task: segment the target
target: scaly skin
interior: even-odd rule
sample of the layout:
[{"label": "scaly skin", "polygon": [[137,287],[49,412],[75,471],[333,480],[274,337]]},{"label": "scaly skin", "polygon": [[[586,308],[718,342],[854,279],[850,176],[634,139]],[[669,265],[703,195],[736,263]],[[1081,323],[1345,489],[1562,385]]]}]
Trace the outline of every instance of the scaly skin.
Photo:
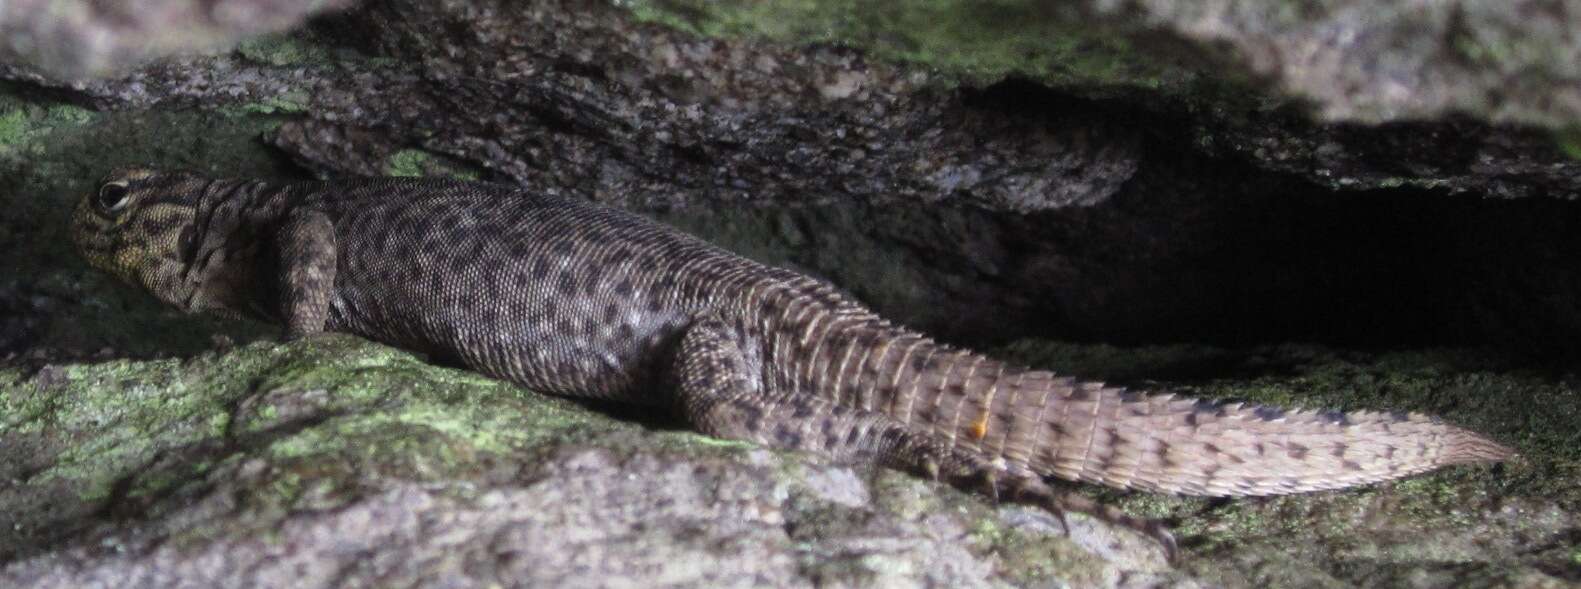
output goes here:
[{"label": "scaly skin", "polygon": [[283,324],[288,338],[328,331],[347,332],[461,362],[482,373],[550,393],[674,407],[704,433],[926,473],[1057,510],[1076,509],[1149,530],[1172,552],[1172,542],[1161,528],[1049,488],[1045,476],[1174,494],[1221,496],[1266,495],[1341,488],[1392,479],[1447,465],[1503,460],[1514,453],[1483,437],[1418,414],[1297,411],[1144,394],[1001,363],[974,352],[950,348],[882,319],[821,281],[746,260],[672,229],[621,211],[498,185],[427,179],[360,179],[321,183],[276,184],[133,168],[116,170],[76,208],[73,237],[86,259],[183,310],[258,317]]}]

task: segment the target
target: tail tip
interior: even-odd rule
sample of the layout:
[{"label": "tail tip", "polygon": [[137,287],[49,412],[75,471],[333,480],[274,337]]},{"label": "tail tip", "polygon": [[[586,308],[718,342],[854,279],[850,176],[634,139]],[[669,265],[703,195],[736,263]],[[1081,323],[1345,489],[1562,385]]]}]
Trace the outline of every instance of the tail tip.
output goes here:
[{"label": "tail tip", "polygon": [[1448,463],[1484,463],[1505,462],[1518,459],[1520,455],[1515,450],[1482,435],[1462,430],[1449,444]]}]

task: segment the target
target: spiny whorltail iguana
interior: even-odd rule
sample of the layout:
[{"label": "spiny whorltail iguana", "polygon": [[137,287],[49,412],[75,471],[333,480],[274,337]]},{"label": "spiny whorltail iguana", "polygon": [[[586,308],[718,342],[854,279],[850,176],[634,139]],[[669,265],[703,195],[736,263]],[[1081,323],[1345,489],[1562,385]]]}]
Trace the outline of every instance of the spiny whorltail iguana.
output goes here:
[{"label": "spiny whorltail iguana", "polygon": [[673,407],[705,434],[908,469],[1051,508],[1080,510],[1150,530],[1172,551],[1167,532],[1079,497],[1053,491],[1044,476],[1159,492],[1215,496],[1265,495],[1342,488],[1420,473],[1443,465],[1503,460],[1513,452],[1486,438],[1418,414],[1287,410],[1140,393],[1008,364],[946,345],[884,320],[824,282],[741,258],[675,230],[622,211],[505,186],[432,179],[369,179],[281,184],[133,168],[114,171],[74,213],[73,239],[86,259],[181,309],[258,317],[284,324],[288,338],[328,331],[347,332],[460,362],[480,372],[549,393]]}]

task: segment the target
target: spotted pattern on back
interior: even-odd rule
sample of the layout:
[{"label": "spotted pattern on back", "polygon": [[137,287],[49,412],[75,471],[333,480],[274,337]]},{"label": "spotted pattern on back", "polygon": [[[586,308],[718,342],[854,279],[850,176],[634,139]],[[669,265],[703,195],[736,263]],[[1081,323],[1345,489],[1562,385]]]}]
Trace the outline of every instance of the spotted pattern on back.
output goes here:
[{"label": "spotted pattern on back", "polygon": [[673,407],[707,433],[902,467],[950,479],[974,478],[1055,504],[1043,477],[1058,477],[1119,487],[1204,495],[1258,495],[1338,488],[1404,476],[1447,464],[1502,460],[1512,452],[1477,434],[1417,414],[1320,412],[1218,403],[1136,392],[999,362],[889,323],[825,282],[746,260],[667,227],[618,210],[504,186],[431,179],[364,179],[322,183],[275,184],[133,168],[114,171],[74,214],[73,236],[86,259],[182,309],[256,316],[289,325],[290,336],[325,330],[348,332],[459,361],[479,372],[552,393]]}]

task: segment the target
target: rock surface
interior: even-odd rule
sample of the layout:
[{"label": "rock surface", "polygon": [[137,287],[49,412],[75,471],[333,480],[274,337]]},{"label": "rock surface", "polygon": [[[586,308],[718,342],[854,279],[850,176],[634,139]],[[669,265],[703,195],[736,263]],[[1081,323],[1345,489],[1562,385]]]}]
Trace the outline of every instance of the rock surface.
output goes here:
[{"label": "rock surface", "polygon": [[[109,111],[138,112],[198,108],[228,116],[272,119],[268,140],[317,174],[447,174],[513,183],[649,211],[674,211],[673,219],[708,233],[707,223],[769,228],[730,245],[773,250],[773,258],[831,278],[896,317],[952,340],[988,341],[1047,334],[1112,342],[1317,340],[1353,344],[1490,343],[1550,357],[1581,357],[1581,268],[1553,252],[1577,250],[1581,217],[1557,197],[1498,202],[1485,197],[1573,195],[1581,163],[1563,154],[1548,131],[1500,127],[1476,118],[1370,126],[1312,123],[1276,97],[1180,65],[1180,80],[1149,70],[1097,67],[1112,77],[1060,76],[971,38],[1033,39],[1025,20],[961,16],[961,30],[914,27],[891,42],[938,52],[886,54],[879,29],[850,29],[837,38],[881,56],[938,62],[892,64],[847,47],[775,42],[792,32],[737,30],[752,24],[793,22],[722,2],[711,10],[475,0],[467,2],[384,2],[320,23],[310,32],[253,42],[230,54],[163,62],[121,78],[66,84],[31,81],[33,93]],[[1039,60],[1086,54],[1050,40]],[[979,86],[952,86],[1014,71],[1032,76]],[[24,128],[37,119],[10,114]]]},{"label": "rock surface", "polygon": [[334,336],[288,346],[261,344],[185,361],[47,366],[28,378],[0,373],[0,447],[29,449],[0,457],[0,479],[21,483],[0,489],[0,585],[37,587],[136,586],[528,585],[855,586],[926,584],[969,587],[1048,583],[1076,586],[1194,586],[1183,575],[1168,571],[1151,541],[1076,517],[1068,539],[1050,515],[1017,507],[995,509],[952,490],[891,472],[877,473],[680,432],[649,430],[466,372],[424,365],[412,356],[350,337]]},{"label": "rock surface", "polygon": [[39,76],[38,71],[58,78],[71,79],[112,74],[153,59],[174,54],[229,48],[239,41],[263,33],[281,31],[301,23],[310,15],[351,5],[355,0],[143,0],[136,2],[113,2],[82,0],[13,0],[0,4],[0,61],[13,66],[3,69],[11,75]]},{"label": "rock surface", "polygon": [[[431,366],[409,354],[341,335],[285,345],[264,342],[181,360],[48,364],[31,371],[0,369],[0,448],[0,477],[0,585],[33,587],[128,586],[596,585],[646,583],[704,586],[884,586],[888,585],[1133,587],[1417,585],[1501,586],[1574,581],[1572,535],[1578,522],[1575,468],[1581,461],[1571,423],[1581,412],[1575,383],[1524,373],[1463,353],[1440,351],[1365,357],[1300,346],[1233,351],[1186,347],[1127,350],[1026,341],[1000,353],[1021,362],[1125,380],[1156,374],[1194,394],[1349,405],[1352,398],[1400,409],[1436,410],[1517,443],[1527,460],[1496,469],[1454,469],[1372,489],[1229,503],[1104,492],[1133,512],[1168,518],[1186,547],[1179,571],[1162,564],[1155,544],[1072,515],[1069,537],[1046,512],[982,500],[899,473],[841,466],[809,455],[774,452],[670,429],[650,411],[601,412],[454,369]],[[1540,417],[1487,397],[1486,389],[1518,394],[1548,408]]]},{"label": "rock surface", "polygon": [[[1006,0],[985,6],[970,3],[901,1],[881,13],[869,13],[839,0],[783,4],[643,0],[627,3],[642,19],[674,25],[710,36],[755,36],[786,42],[837,42],[863,47],[888,60],[928,63],[955,77],[990,82],[1017,72],[1057,86],[1188,95],[1213,67],[1235,68],[1229,77],[1271,79],[1282,93],[1313,103],[1323,119],[1374,122],[1437,119],[1455,113],[1471,113],[1479,120],[1564,128],[1581,118],[1581,42],[1573,34],[1577,7],[1571,3],[1534,0],[1488,3],[1327,0],[1296,5],[1242,0],[1143,1],[1122,3],[1092,0],[1051,5]],[[287,29],[312,15],[352,6],[356,0],[145,0],[133,3],[13,1],[0,11],[1,59],[67,78],[100,75],[166,55],[223,47],[257,34]],[[469,24],[497,18],[507,4],[451,2],[423,11],[411,3],[388,12],[418,26],[433,13],[468,14]],[[872,81],[857,72],[825,77],[815,88],[824,97],[843,98],[858,94]],[[671,62],[696,59],[696,53],[660,50],[653,58]],[[778,63],[760,62],[733,69],[778,75]],[[489,42],[528,39],[500,30],[474,39]]]}]

